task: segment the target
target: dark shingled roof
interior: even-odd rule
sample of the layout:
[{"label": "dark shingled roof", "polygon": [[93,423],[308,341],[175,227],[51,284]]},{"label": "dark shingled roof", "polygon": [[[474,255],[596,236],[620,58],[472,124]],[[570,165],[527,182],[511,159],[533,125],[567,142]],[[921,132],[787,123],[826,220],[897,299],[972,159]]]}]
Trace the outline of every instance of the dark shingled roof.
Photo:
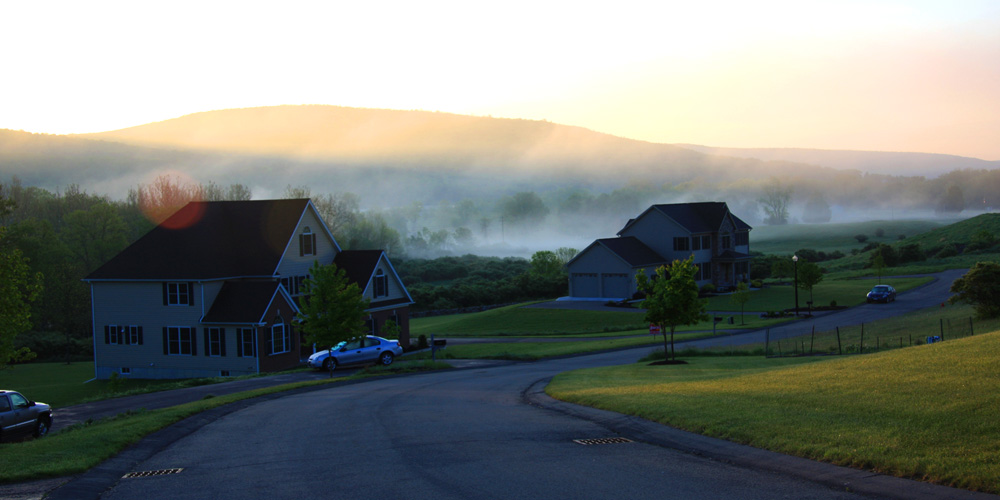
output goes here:
[{"label": "dark shingled roof", "polygon": [[[692,233],[699,233],[714,232],[719,230],[726,215],[729,214],[733,219],[737,230],[749,230],[753,228],[730,212],[725,202],[698,202],[696,203],[664,204],[653,205],[651,209],[658,210],[680,224]],[[635,219],[628,222],[622,231],[628,228]]]},{"label": "dark shingled roof", "polygon": [[628,237],[610,238],[596,240],[597,243],[605,247],[612,252],[634,267],[665,263],[666,259],[653,250],[637,238],[628,235]]},{"label": "dark shingled roof", "polygon": [[750,259],[750,255],[734,251],[730,249],[728,249],[713,258],[713,260],[745,260]]},{"label": "dark shingled roof", "polygon": [[383,253],[383,250],[344,250],[337,254],[334,260],[334,264],[340,269],[344,269],[350,283],[356,283],[363,292],[373,274]]},{"label": "dark shingled roof", "polygon": [[211,308],[202,320],[203,323],[221,323],[256,324],[261,322],[268,306],[278,292],[279,283],[275,281],[227,281],[223,285]]},{"label": "dark shingled roof", "polygon": [[88,276],[86,280],[160,280],[213,279],[242,276],[271,276],[275,271],[296,226],[308,204],[308,199],[287,200],[200,202],[191,202]]}]

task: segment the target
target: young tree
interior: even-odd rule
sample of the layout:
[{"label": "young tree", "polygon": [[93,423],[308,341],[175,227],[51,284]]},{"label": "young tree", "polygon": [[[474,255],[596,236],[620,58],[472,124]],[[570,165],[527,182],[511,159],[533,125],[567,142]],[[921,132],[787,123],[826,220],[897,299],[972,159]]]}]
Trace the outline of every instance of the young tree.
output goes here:
[{"label": "young tree", "polygon": [[551,251],[538,251],[533,254],[530,260],[531,266],[531,273],[541,277],[560,277],[563,273],[563,264],[555,253]]},{"label": "young tree", "polygon": [[816,263],[802,260],[798,264],[798,284],[799,288],[809,292],[810,302],[813,302],[813,290],[814,286],[823,280],[823,273],[821,268]]},{"label": "young tree", "polygon": [[[339,343],[364,336],[367,331],[365,320],[369,301],[362,296],[361,290],[356,283],[349,283],[346,272],[332,264],[325,266],[316,261],[310,269],[310,277],[305,282],[305,294],[302,298],[300,312],[297,317],[302,323],[302,327],[307,342],[328,347],[332,358],[332,348]],[[330,366],[331,374],[335,367],[331,362]]]},{"label": "young tree", "polygon": [[956,294],[948,300],[952,303],[965,302],[973,305],[979,318],[991,318],[1000,317],[1000,263],[994,262],[977,262],[966,274],[953,282],[950,291]]},{"label": "young tree", "polygon": [[762,195],[758,200],[765,213],[765,224],[772,225],[780,225],[787,224],[789,213],[788,209],[792,195],[792,187],[785,187],[776,179],[772,179],[772,181],[763,188]]},{"label": "young tree", "polygon": [[694,278],[697,268],[693,263],[693,254],[683,261],[675,260],[668,266],[660,266],[652,279],[641,271],[636,275],[638,289],[647,294],[641,305],[647,310],[645,318],[651,324],[669,327],[670,334],[669,343],[669,355],[666,350],[668,346],[666,332],[663,330],[666,361],[675,360],[674,343],[674,334],[678,325],[692,325],[708,319],[706,301],[698,297],[698,287]]},{"label": "young tree", "polygon": [[748,286],[745,282],[740,282],[737,286],[734,292],[729,296],[732,303],[740,307],[741,315],[741,325],[745,325],[744,318],[744,311],[745,305],[751,298]]}]

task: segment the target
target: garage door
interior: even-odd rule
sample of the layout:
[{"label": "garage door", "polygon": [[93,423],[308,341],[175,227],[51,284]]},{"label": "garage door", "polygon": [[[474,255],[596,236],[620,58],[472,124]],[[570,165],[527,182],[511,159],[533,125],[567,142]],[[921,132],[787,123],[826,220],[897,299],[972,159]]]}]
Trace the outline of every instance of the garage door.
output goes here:
[{"label": "garage door", "polygon": [[573,273],[571,277],[572,281],[572,288],[571,292],[574,297],[600,297],[600,288],[597,273]]},{"label": "garage door", "polygon": [[603,297],[610,298],[630,298],[629,287],[630,283],[628,274],[605,274],[602,276],[603,288]]}]

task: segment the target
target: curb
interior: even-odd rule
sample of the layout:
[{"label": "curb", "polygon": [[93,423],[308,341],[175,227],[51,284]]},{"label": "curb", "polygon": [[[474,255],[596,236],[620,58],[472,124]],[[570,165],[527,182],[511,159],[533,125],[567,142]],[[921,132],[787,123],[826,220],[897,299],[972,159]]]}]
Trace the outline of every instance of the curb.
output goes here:
[{"label": "curb", "polygon": [[553,378],[549,377],[535,382],[522,393],[522,401],[537,407],[593,422],[615,433],[636,441],[671,449],[748,469],[784,474],[825,485],[836,491],[842,491],[880,498],[907,500],[996,499],[1000,496],[885,475],[870,471],[850,468],[783,454],[689,432],[645,419],[556,400],[545,393],[545,388]]}]

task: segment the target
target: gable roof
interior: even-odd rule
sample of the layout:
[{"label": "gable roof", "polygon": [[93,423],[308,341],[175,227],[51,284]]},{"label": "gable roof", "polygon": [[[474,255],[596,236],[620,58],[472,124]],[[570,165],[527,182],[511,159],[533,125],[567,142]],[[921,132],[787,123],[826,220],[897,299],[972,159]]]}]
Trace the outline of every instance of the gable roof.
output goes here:
[{"label": "gable roof", "polygon": [[264,316],[270,307],[271,303],[280,295],[297,312],[297,307],[295,303],[279,285],[277,281],[228,281],[223,284],[210,309],[202,319],[201,323],[252,324],[262,324],[267,322]]},{"label": "gable roof", "polygon": [[667,260],[637,238],[632,236],[624,237],[599,239],[595,241],[567,263],[568,265],[590,250],[594,246],[602,246],[632,267],[641,267],[665,263]]},{"label": "gable roof", "polygon": [[737,230],[749,230],[753,228],[730,212],[725,202],[697,202],[695,203],[663,204],[653,205],[639,216],[629,221],[618,233],[620,235],[626,230],[637,220],[641,218],[649,212],[655,210],[670,218],[692,233],[702,233],[719,231],[726,217],[731,217]]},{"label": "gable roof", "polygon": [[344,269],[349,282],[356,283],[363,292],[366,290],[380,262],[384,259],[397,282],[405,294],[405,299],[392,299],[388,301],[372,302],[371,307],[380,307],[389,305],[412,304],[413,300],[398,274],[386,256],[383,250],[343,250],[334,257],[334,264],[340,269]]},{"label": "gable roof", "polygon": [[200,202],[189,203],[88,276],[84,280],[169,280],[216,279],[243,276],[273,276],[297,225],[310,203],[308,199]]}]

